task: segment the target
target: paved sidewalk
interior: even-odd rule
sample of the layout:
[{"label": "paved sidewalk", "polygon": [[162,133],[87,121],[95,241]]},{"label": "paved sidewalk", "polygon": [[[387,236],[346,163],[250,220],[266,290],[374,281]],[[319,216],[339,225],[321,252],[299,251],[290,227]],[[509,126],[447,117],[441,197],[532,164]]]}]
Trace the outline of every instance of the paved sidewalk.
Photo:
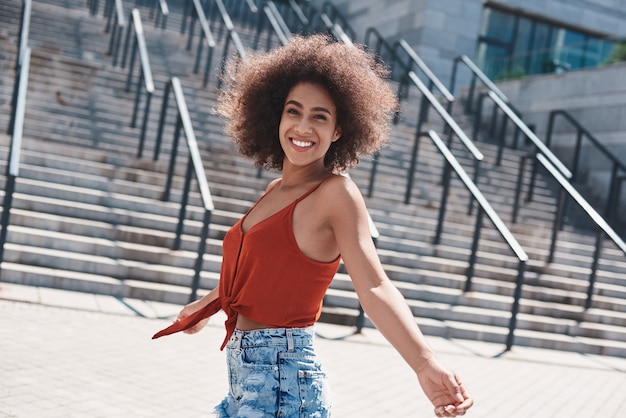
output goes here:
[{"label": "paved sidewalk", "polygon": [[[151,334],[169,323],[181,307],[164,304],[0,283],[0,418],[167,417],[184,418],[205,417],[226,392],[225,355],[218,349],[223,337],[222,318],[215,318],[204,331],[195,335],[176,335],[152,341]],[[626,408],[626,359],[522,348],[503,354],[501,345],[429,337],[429,341],[446,363],[461,375],[476,402],[468,417],[512,418],[547,417],[624,417]],[[367,330],[361,335],[352,335],[350,328],[319,323],[317,347],[330,375],[334,402],[334,416],[338,418],[401,417],[425,417],[434,416],[411,371],[376,330]]]}]

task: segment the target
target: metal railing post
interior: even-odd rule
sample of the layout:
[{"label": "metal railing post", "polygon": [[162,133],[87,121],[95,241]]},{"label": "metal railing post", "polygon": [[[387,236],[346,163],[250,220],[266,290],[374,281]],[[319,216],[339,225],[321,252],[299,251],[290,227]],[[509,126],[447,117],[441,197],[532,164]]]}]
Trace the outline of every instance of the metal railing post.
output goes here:
[{"label": "metal railing post", "polygon": [[528,256],[477,187],[446,145],[434,131],[429,131],[428,135],[439,150],[446,161],[444,163],[456,172],[459,178],[480,206],[479,213],[477,216],[471,255],[468,268],[468,279],[466,282],[466,289],[471,289],[471,277],[473,276],[479,239],[480,231],[482,228],[482,219],[483,213],[487,215],[502,237],[506,242],[519,261],[517,284],[512,311],[509,336],[506,342],[507,346],[507,350],[511,348],[513,341],[512,335],[516,325],[515,321],[519,307],[519,300],[521,297],[521,289],[524,279],[525,267],[528,260]]},{"label": "metal railing post", "polygon": [[474,275],[475,270],[475,266],[477,259],[477,254],[482,226],[483,220],[483,210],[479,208],[476,218],[473,237],[472,242],[469,261],[468,266],[464,291],[467,292],[471,291],[472,284],[472,280]]},{"label": "metal railing post", "polygon": [[167,81],[165,86],[163,96],[162,104],[160,114],[159,122],[157,130],[157,134],[155,142],[155,147],[153,157],[153,161],[157,161],[159,157],[162,143],[162,138],[165,122],[169,101],[169,96],[172,85],[171,81]]},{"label": "metal railing post", "polygon": [[3,211],[0,220],[1,225],[0,236],[0,270],[3,260],[5,245],[7,240],[10,217],[10,211],[12,207],[13,196],[15,189],[16,179],[16,175],[7,175],[3,201]]},{"label": "metal railing post", "polygon": [[203,260],[204,255],[206,251],[206,242],[209,236],[209,227],[211,220],[212,213],[211,210],[205,210],[203,219],[202,230],[201,230],[199,246],[197,255],[196,260],[194,264],[194,275],[192,281],[191,291],[189,300],[190,302],[194,301],[197,297],[197,291],[199,287],[200,283],[200,274],[202,270]]},{"label": "metal railing post", "polygon": [[177,226],[175,236],[176,236],[173,247],[174,250],[179,250],[180,248],[182,233],[183,233],[184,221],[186,213],[186,208],[188,203],[190,190],[191,190],[191,182],[193,170],[193,161],[189,157],[186,170],[181,202],[180,206]]},{"label": "metal railing post", "polygon": [[[21,11],[19,36],[18,45],[18,52],[14,68],[15,70],[15,76],[10,108],[11,108],[9,123],[7,129],[7,134],[12,136],[14,127],[16,107],[22,67],[28,45],[32,4],[32,0],[24,0]],[[29,61],[30,59],[30,51],[29,53]]]},{"label": "metal railing post", "polygon": [[[411,82],[419,89],[422,94],[422,100],[427,99],[429,103],[461,141],[462,143],[471,154],[474,159],[481,160],[484,158],[483,154],[479,151],[475,145],[446,110],[438,101],[421,80],[417,76],[412,70],[407,75]],[[409,203],[412,189],[414,173],[416,165],[417,151],[417,145],[414,145],[410,168],[407,177],[407,187],[405,193],[405,203]],[[418,125],[416,132],[416,138],[423,134],[420,131],[421,127],[420,122],[423,121],[421,111],[424,106],[420,106]]]},{"label": "metal railing post", "polygon": [[435,235],[433,240],[433,244],[436,245],[440,244],[441,240],[441,236],[443,231],[443,225],[445,218],[445,213],[447,209],[447,205],[450,187],[451,177],[451,171],[448,163],[446,162],[444,165],[444,169],[442,179],[443,186],[441,195],[440,208],[438,213],[438,217],[436,230]]},{"label": "metal railing post", "polygon": [[[162,200],[166,201],[170,199],[171,190],[175,169],[181,130],[184,134],[189,154],[182,193],[181,201],[173,246],[173,250],[179,250],[181,246],[187,207],[189,203],[192,179],[194,172],[204,209],[204,216],[197,256],[194,265],[194,273],[191,284],[190,301],[196,298],[200,280],[200,275],[209,232],[209,225],[214,207],[193,127],[180,81],[177,77],[173,77],[166,83],[163,101],[161,108],[159,124],[157,135],[157,149],[159,149],[167,112],[170,91],[173,91],[177,109],[174,135],[169,162],[166,182]],[[155,152],[155,161],[158,156]]]},{"label": "metal railing post", "polygon": [[520,160],[518,172],[518,177],[516,185],[514,201],[511,218],[511,222],[516,224],[520,206],[519,200],[522,192],[523,181],[523,177],[526,163],[529,157],[527,156],[521,156]]},{"label": "metal railing post", "polygon": [[[548,158],[541,153],[537,153],[536,158],[555,180],[559,183],[562,193],[566,192],[568,196],[582,208],[595,224],[599,228],[603,231],[624,254],[626,254],[626,244],[623,240],[607,222],[582,196],[572,185],[560,170],[559,170],[550,162]],[[554,250],[555,249],[551,248],[550,253],[550,262],[552,261]],[[553,232],[553,241],[552,246],[554,248],[555,232]],[[556,231],[557,223],[554,229]],[[560,209],[557,213],[559,216]]]},{"label": "metal railing post", "polygon": [[599,260],[602,251],[603,239],[602,241],[603,234],[602,230],[599,230],[596,235],[595,247],[589,280],[587,292],[587,297],[585,303],[585,310],[591,309],[592,304],[592,300],[594,292],[597,275],[597,271]]},{"label": "metal railing post", "polygon": [[169,200],[170,196],[171,187],[173,180],[178,149],[181,127],[182,129],[182,121],[180,115],[181,114],[177,114],[176,122],[175,126],[174,135],[168,168],[168,172],[164,194],[162,199],[165,201]]},{"label": "metal railing post", "polygon": [[524,276],[527,264],[525,260],[520,260],[518,264],[518,274],[516,280],[516,286],[514,291],[512,308],[511,317],[509,323],[509,332],[506,339],[506,351],[510,351],[513,346],[514,342],[514,332],[516,328],[517,320],[517,316],[519,312],[520,302],[521,297],[522,293],[522,289],[524,280]]},{"label": "metal railing post", "polygon": [[8,229],[10,218],[10,213],[15,189],[16,179],[19,175],[20,161],[24,123],[27,92],[30,69],[31,51],[30,47],[25,47],[21,60],[19,68],[19,82],[16,86],[16,99],[13,114],[11,133],[11,139],[6,170],[6,176],[5,193],[3,201],[3,211],[0,220],[1,225],[0,238],[0,269],[3,259],[5,246],[8,234]]}]

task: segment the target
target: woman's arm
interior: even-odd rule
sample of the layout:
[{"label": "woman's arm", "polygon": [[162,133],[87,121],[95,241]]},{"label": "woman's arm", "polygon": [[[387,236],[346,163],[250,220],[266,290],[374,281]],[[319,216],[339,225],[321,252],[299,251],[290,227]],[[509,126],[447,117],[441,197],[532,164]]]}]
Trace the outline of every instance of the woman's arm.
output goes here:
[{"label": "woman's arm", "polygon": [[324,199],[328,204],[328,219],[343,260],[364,310],[382,334],[400,354],[415,372],[424,391],[435,407],[435,413],[439,416],[451,416],[462,415],[473,403],[456,375],[443,367],[427,343],[414,318],[404,298],[387,276],[382,267],[370,234],[366,207],[360,192],[352,181],[344,178],[343,181],[332,181],[332,186],[326,189],[328,196]]}]

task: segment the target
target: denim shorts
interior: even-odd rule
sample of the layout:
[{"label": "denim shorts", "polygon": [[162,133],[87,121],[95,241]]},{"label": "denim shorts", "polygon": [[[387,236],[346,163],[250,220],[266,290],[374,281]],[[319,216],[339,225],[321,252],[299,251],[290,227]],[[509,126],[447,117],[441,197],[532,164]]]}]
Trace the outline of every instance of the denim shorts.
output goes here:
[{"label": "denim shorts", "polygon": [[283,328],[246,331],[236,330],[227,345],[227,358],[229,377],[229,392],[225,399],[215,409],[216,417],[221,418],[243,417],[250,418],[282,417],[287,418],[325,418],[330,416],[330,391],[327,378],[313,349],[314,326],[302,328]]}]

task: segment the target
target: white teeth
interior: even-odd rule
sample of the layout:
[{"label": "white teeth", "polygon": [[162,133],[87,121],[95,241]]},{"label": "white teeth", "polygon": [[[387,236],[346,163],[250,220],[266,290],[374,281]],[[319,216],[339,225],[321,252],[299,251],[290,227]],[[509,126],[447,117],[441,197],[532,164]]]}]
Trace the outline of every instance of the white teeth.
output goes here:
[{"label": "white teeth", "polygon": [[303,141],[292,139],[293,144],[299,147],[309,147],[313,145],[313,142]]}]

